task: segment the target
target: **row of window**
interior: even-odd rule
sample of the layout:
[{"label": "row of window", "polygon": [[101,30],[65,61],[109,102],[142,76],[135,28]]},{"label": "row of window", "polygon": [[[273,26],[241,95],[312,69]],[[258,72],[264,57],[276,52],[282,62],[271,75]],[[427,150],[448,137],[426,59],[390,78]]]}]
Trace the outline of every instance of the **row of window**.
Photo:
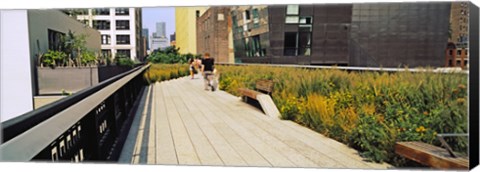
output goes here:
[{"label": "row of window", "polygon": [[[129,57],[131,56],[131,52],[130,49],[118,49],[115,51],[117,51],[116,55],[119,56],[124,56]],[[112,55],[111,50],[109,49],[102,49],[101,52],[104,57],[111,57]]]},{"label": "row of window", "polygon": [[[110,9],[108,8],[101,8],[97,9],[93,9],[93,15],[110,15]],[[116,8],[115,11],[115,15],[120,16],[129,15],[129,8]]]},{"label": "row of window", "polygon": [[[130,44],[130,35],[126,34],[128,35],[116,35],[116,43],[117,45],[121,45]],[[111,44],[111,36],[109,35],[101,35],[101,42],[104,46],[105,45]]]},{"label": "row of window", "polygon": [[[95,20],[94,19],[92,28],[99,30],[110,30],[110,20]],[[128,20],[116,20],[116,30],[129,30],[130,28],[130,21]]]}]

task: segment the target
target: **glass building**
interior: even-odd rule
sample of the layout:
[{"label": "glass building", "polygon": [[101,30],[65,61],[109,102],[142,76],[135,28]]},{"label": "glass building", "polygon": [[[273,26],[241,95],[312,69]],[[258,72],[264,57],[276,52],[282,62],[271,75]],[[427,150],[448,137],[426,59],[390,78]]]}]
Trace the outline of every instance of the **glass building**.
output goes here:
[{"label": "glass building", "polygon": [[[232,16],[236,62],[247,63],[303,64],[314,65],[333,65],[394,67],[405,66],[411,67],[422,66],[444,66],[446,46],[448,42],[449,22],[451,2],[427,2],[423,3],[374,3],[340,4],[298,5],[276,5],[260,8],[253,6],[232,8]],[[256,21],[262,21],[255,26]]]}]

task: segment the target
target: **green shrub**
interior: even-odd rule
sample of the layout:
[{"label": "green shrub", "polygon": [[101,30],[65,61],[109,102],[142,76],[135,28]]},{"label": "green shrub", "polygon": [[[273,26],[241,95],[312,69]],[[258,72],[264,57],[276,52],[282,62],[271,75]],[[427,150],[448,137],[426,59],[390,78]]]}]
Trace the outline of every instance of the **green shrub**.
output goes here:
[{"label": "green shrub", "polygon": [[52,68],[56,66],[57,66],[65,61],[67,56],[64,52],[53,50],[48,50],[48,52],[44,54],[43,53],[42,61],[42,65],[52,67]]}]

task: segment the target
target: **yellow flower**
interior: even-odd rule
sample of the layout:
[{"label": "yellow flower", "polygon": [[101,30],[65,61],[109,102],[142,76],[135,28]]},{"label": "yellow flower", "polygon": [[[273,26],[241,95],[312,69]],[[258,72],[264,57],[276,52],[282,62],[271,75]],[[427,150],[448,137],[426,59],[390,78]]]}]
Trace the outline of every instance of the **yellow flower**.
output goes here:
[{"label": "yellow flower", "polygon": [[423,112],[424,115],[428,115],[429,113],[426,111]]},{"label": "yellow flower", "polygon": [[417,128],[416,127],[416,132],[423,132],[427,130],[423,127],[425,126],[421,126]]},{"label": "yellow flower", "polygon": [[459,84],[458,87],[460,89],[466,89],[466,86],[462,84]]},{"label": "yellow flower", "polygon": [[466,101],[464,98],[459,98],[456,100],[457,104],[463,105]]}]

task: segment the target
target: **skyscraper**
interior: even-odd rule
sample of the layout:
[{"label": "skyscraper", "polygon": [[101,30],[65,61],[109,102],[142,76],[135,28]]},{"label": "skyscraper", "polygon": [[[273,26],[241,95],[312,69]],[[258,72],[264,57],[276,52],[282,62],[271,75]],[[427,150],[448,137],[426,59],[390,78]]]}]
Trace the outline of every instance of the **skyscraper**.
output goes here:
[{"label": "skyscraper", "polygon": [[156,32],[154,33],[155,35],[153,36],[160,37],[166,37],[166,23],[164,22],[157,22],[156,25]]},{"label": "skyscraper", "polygon": [[145,37],[146,41],[146,49],[149,50],[150,50],[150,45],[149,40],[150,42],[149,37],[149,32],[148,28],[143,28],[142,31],[142,36]]}]

